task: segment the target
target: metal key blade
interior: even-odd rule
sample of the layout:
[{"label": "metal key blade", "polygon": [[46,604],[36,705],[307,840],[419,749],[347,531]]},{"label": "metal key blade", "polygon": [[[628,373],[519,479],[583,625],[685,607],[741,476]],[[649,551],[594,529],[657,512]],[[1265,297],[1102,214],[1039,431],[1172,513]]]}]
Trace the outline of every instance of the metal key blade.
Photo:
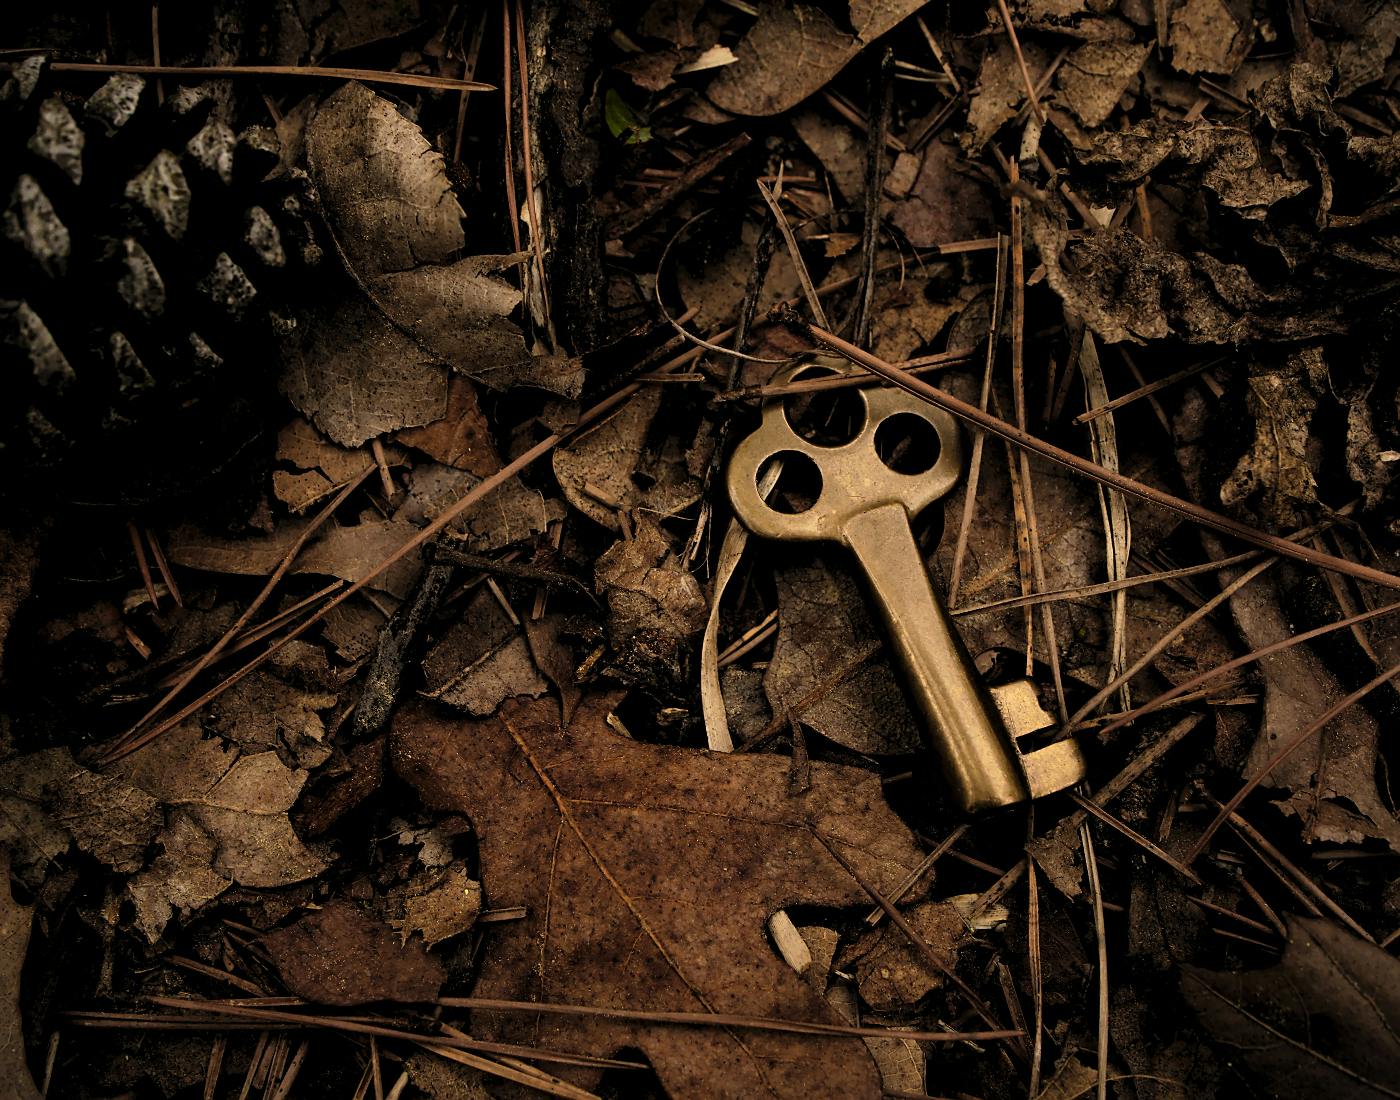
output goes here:
[{"label": "metal key blade", "polygon": [[911,695],[922,712],[929,743],[962,809],[969,811],[991,809],[1021,802],[1030,796],[1017,754],[971,659],[942,602],[934,592],[911,530],[908,513],[902,504],[889,503],[849,517],[841,527],[841,540],[852,550],[868,580],[876,606],[909,681]]}]

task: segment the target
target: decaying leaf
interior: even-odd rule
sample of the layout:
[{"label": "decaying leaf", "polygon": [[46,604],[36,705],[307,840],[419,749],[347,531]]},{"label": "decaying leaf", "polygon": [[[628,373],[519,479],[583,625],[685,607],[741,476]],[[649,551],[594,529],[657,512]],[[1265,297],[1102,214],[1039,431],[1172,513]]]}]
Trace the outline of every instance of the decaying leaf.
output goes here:
[{"label": "decaying leaf", "polygon": [[320,909],[302,915],[293,924],[264,936],[262,942],[285,984],[294,994],[314,1003],[347,1006],[376,1001],[421,1002],[435,1000],[446,975],[441,962],[429,955],[420,940],[400,942],[388,925],[365,914],[347,900],[336,898]]},{"label": "decaying leaf", "polygon": [[[386,520],[367,512],[360,523],[352,525],[330,524],[324,533],[298,556],[292,572],[326,575],[355,583],[366,576],[373,568],[417,534],[419,528],[398,518]],[[368,582],[370,586],[389,593],[399,599],[407,598],[422,567],[421,556],[414,552]]]},{"label": "decaying leaf", "polygon": [[1400,1013],[1400,962],[1383,950],[1324,920],[1293,918],[1283,956],[1276,965],[1247,972],[1221,972],[1183,966],[1183,993],[1199,1014],[1209,1038],[1229,1049],[1232,1061],[1237,1059],[1270,1094],[1375,1100],[1396,1095],[1396,1082],[1400,1080],[1400,1038],[1396,1037]]},{"label": "decaying leaf", "polygon": [[540,696],[549,688],[533,661],[528,642],[518,623],[513,623],[490,592],[483,589],[474,596],[460,618],[423,658],[424,694],[477,717],[490,714],[506,699],[517,695]]},{"label": "decaying leaf", "polygon": [[1253,20],[1249,6],[1237,0],[1188,0],[1172,13],[1169,44],[1172,48],[1172,64],[1176,69],[1189,73],[1233,73],[1246,56],[1253,41]]},{"label": "decaying leaf", "polygon": [[[562,501],[548,496],[515,478],[496,489],[452,524],[447,533],[460,538],[471,551],[488,552],[518,543],[545,531],[550,523],[564,518],[566,511]],[[426,523],[454,504],[479,484],[481,479],[468,472],[436,463],[424,463],[415,467],[410,479],[408,499],[395,517],[417,523]]]},{"label": "decaying leaf", "polygon": [[836,683],[829,682],[884,636],[871,618],[864,596],[846,569],[820,555],[808,562],[786,565],[775,572],[779,612],[779,631],[775,650],[764,679],[764,689],[775,714],[788,713],[815,691],[821,694],[795,714],[801,722],[846,748],[870,754],[912,753],[922,746],[921,734],[884,653],[873,653]]},{"label": "decaying leaf", "polygon": [[321,713],[335,707],[339,696],[330,692],[310,692],[290,685],[262,670],[256,670],[232,686],[212,705],[207,727],[251,752],[270,748],[285,757],[291,766],[308,769],[318,766],[330,756],[331,748],[325,741],[326,729]]},{"label": "decaying leaf", "polygon": [[1318,456],[1308,454],[1312,445],[1312,421],[1319,401],[1312,385],[1326,376],[1320,348],[1314,347],[1293,354],[1286,365],[1273,369],[1259,369],[1249,373],[1247,405],[1254,422],[1255,439],[1221,487],[1220,498],[1225,505],[1238,506],[1250,501],[1252,509],[1273,531],[1303,527],[1317,503],[1317,488],[1311,464]]},{"label": "decaying leaf", "polygon": [[[1014,117],[1026,94],[1025,82],[1013,49],[1003,35],[997,35],[982,59],[961,142],[964,152],[970,155],[976,154],[1002,125]],[[1030,72],[1043,72],[1049,58],[1041,48],[1030,42],[1022,42],[1023,52]]]},{"label": "decaying leaf", "polygon": [[865,176],[865,143],[848,123],[831,119],[814,110],[805,110],[792,116],[792,125],[803,142],[818,159],[844,201],[852,205],[859,203],[864,192]]},{"label": "decaying leaf", "polygon": [[876,39],[922,5],[915,0],[851,0],[848,19],[854,35],[843,31],[821,7],[796,0],[768,0],[760,6],[757,21],[736,47],[737,62],[723,69],[707,88],[707,95],[720,109],[742,115],[771,115],[788,109],[825,85],[867,44]]},{"label": "decaying leaf", "polygon": [[163,824],[157,802],[140,789],[111,776],[90,771],[75,762],[68,748],[58,747],[16,758],[0,767],[0,826],[5,832],[0,838],[21,864],[29,864],[38,859],[50,859],[67,849],[69,841],[118,872],[131,873],[141,868],[146,848]]},{"label": "decaying leaf", "polygon": [[619,540],[598,559],[595,570],[596,589],[605,596],[608,605],[610,634],[616,647],[623,647],[636,635],[646,633],[679,642],[704,628],[707,605],[697,581],[678,561],[670,544],[656,525],[647,520],[640,520],[633,538]]},{"label": "decaying leaf", "polygon": [[[116,764],[111,771],[166,804],[183,808],[217,843],[210,866],[219,875],[248,887],[275,887],[303,881],[325,870],[326,862],[306,847],[296,834],[287,815],[306,781],[307,772],[286,767],[272,751],[244,755],[203,736],[197,724],[187,721]],[[202,859],[202,847],[192,842],[181,849]]]},{"label": "decaying leaf", "polygon": [[30,1073],[25,1056],[24,1029],[21,1014],[20,980],[29,942],[33,909],[15,902],[9,884],[10,859],[7,852],[0,847],[0,1080],[10,1082],[6,1087],[15,1100],[40,1100],[40,1094]]},{"label": "decaying leaf", "polygon": [[[705,263],[692,267],[682,263],[676,270],[678,286],[687,308],[696,311],[693,323],[699,330],[722,323],[730,314],[735,302],[742,300],[754,263],[754,251],[760,232],[752,222],[747,220],[741,225],[738,244],[717,256],[709,256]],[[764,282],[764,302],[793,297],[800,293],[800,281],[786,249],[778,247],[770,260]]]},{"label": "decaying leaf", "polygon": [[480,883],[470,877],[464,864],[456,862],[447,867],[426,871],[411,879],[400,899],[403,906],[403,916],[392,921],[403,942],[416,933],[428,948],[467,931],[472,927],[481,911],[482,891]]},{"label": "decaying leaf", "polygon": [[155,838],[162,851],[147,868],[127,882],[127,892],[135,906],[137,925],[151,943],[156,943],[177,909],[186,914],[194,912],[215,899],[232,885],[232,880],[213,869],[218,846],[214,836],[187,811],[177,808],[171,811],[169,825]]},{"label": "decaying leaf", "polygon": [[666,432],[660,450],[646,446],[652,427],[664,399],[663,387],[653,385],[632,396],[618,412],[568,446],[555,449],[553,457],[554,472],[569,504],[604,526],[618,530],[617,510],[643,510],[663,517],[673,515],[696,501],[701,485],[685,464],[684,442],[676,433]]},{"label": "decaying leaf", "polygon": [[1096,127],[1103,123],[1118,104],[1120,98],[1138,73],[1150,50],[1150,46],[1128,43],[1089,43],[1075,49],[1065,60],[1055,76],[1060,98],[1085,126]]},{"label": "decaying leaf", "polygon": [[[524,905],[528,916],[493,931],[493,948],[484,958],[475,990],[479,995],[635,1008],[739,1012],[798,1019],[831,1019],[825,1004],[768,946],[765,924],[773,910],[802,902],[835,906],[869,900],[822,845],[833,844],[880,889],[888,891],[920,858],[906,827],[884,806],[876,776],[853,769],[814,762],[810,789],[798,797],[788,794],[787,762],[771,756],[700,753],[626,740],[605,725],[609,699],[588,697],[565,728],[553,703],[507,704],[497,717],[478,722],[446,721],[421,705],[398,713],[390,737],[395,766],[432,807],[469,815],[479,835],[483,886],[492,905]],[[638,1046],[675,1099],[717,1095],[878,1097],[881,1083],[860,1040],[661,1027],[622,1020],[563,1018],[542,1029],[530,1019],[485,1015],[472,1023],[478,1037],[594,1052]],[[556,1072],[586,1086],[597,1081],[597,1071],[563,1066]]]}]

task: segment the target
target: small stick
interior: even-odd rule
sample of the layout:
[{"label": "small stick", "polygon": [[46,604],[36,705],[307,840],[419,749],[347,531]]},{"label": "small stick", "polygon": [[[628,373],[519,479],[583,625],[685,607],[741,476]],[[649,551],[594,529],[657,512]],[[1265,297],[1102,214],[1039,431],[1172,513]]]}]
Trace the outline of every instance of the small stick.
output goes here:
[{"label": "small stick", "polygon": [[180,590],[157,537],[153,530],[146,528],[145,534],[158,570],[176,605],[183,608],[184,604]]},{"label": "small stick", "polygon": [[[497,91],[495,86],[474,81],[443,77],[362,69],[314,66],[189,66],[137,65],[55,62],[49,66],[53,72],[64,72],[110,74],[127,73],[131,74],[199,78],[226,78],[246,76],[323,78],[395,85],[446,91]],[[29,50],[24,53],[44,52]]]},{"label": "small stick", "polygon": [[387,499],[392,501],[397,491],[390,472],[382,441],[378,436],[371,440],[371,451],[378,470],[383,490]]},{"label": "small stick", "polygon": [[139,531],[134,521],[127,521],[127,528],[129,536],[135,555],[139,571],[153,610],[159,611],[159,596],[153,580]]},{"label": "small stick", "polygon": [[1045,116],[1040,106],[1029,70],[1005,0],[997,0],[1001,17],[1009,38],[1025,84],[1029,102],[1038,121],[1044,124]]},{"label": "small stick", "polygon": [[1221,360],[1210,360],[1183,369],[1167,376],[1141,386],[1136,389],[1111,400],[1102,405],[1086,411],[1073,418],[1073,423],[1079,425],[1120,408],[1193,376],[1208,368],[1217,364]]},{"label": "small stick", "polygon": [[[896,904],[932,869],[935,864],[966,832],[970,826],[966,823],[957,827],[912,870],[890,895],[891,902]],[[872,929],[877,928],[884,918],[884,910],[876,906],[864,919],[865,928]]]}]

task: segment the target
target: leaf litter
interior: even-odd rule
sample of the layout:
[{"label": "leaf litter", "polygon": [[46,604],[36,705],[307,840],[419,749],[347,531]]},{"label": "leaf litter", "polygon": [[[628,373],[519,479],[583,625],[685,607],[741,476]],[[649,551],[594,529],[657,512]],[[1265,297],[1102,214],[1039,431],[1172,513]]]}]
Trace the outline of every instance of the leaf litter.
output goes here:
[{"label": "leaf litter", "polygon": [[[222,74],[196,92],[167,64],[160,85],[112,84],[84,107],[85,77],[39,59],[17,66],[0,100],[0,132],[46,165],[5,184],[14,305],[2,350],[41,397],[13,428],[38,441],[71,432],[53,348],[72,360],[94,337],[41,296],[57,220],[78,240],[107,207],[166,236],[142,249],[169,287],[209,269],[180,251],[210,233],[219,204],[256,203],[218,262],[257,286],[212,396],[192,374],[156,415],[138,400],[118,415],[161,444],[172,492],[130,491],[114,506],[26,466],[8,480],[1,597],[0,841],[15,889],[4,908],[7,1078],[53,1095],[427,1095],[1075,1095],[1392,1094],[1395,1012],[1384,991],[1397,932],[1388,686],[1395,628],[1379,617],[1290,646],[1299,631],[1385,611],[1381,586],[1265,558],[1077,473],[983,443],[979,473],[915,521],[919,547],[982,676],[999,684],[1029,676],[1045,721],[1075,722],[1091,763],[1086,792],[972,820],[951,809],[862,582],[843,552],[753,541],[731,554],[724,466],[778,360],[809,346],[769,305],[804,298],[824,328],[1138,484],[1319,550],[1323,565],[1396,572],[1395,189],[1392,5],[1038,2],[989,6],[658,1],[635,13],[551,3],[286,14],[247,35],[232,8],[105,33],[142,59],[153,41],[179,64],[352,62],[394,71],[394,85]],[[82,282],[122,392],[215,331],[204,315],[119,318],[103,305],[102,274]],[[256,424],[233,457],[184,442],[178,417],[201,402]],[[15,25],[20,44],[117,57],[77,21],[36,14]],[[105,99],[126,88],[153,111],[114,141]],[[184,214],[157,202],[150,157],[194,196]],[[787,405],[838,428],[842,389]],[[1196,684],[1167,708],[1118,721],[1114,712]],[[738,752],[703,752],[721,711]],[[140,145],[139,164],[113,176],[104,156]],[[429,77],[487,81],[443,96]]]}]

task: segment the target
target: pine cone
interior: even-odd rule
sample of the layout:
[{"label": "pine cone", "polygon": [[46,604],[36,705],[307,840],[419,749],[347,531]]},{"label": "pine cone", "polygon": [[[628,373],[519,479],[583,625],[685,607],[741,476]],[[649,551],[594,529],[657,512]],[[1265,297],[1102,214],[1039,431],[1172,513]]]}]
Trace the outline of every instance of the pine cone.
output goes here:
[{"label": "pine cone", "polygon": [[273,332],[280,322],[275,306],[321,257],[293,176],[268,180],[280,153],[275,131],[256,125],[234,132],[227,86],[174,87],[160,104],[153,81],[118,74],[85,99],[52,88],[44,59],[34,57],[17,68],[0,92],[0,245],[0,366],[7,392],[0,409],[0,494],[38,490],[74,501],[138,505],[190,490],[223,469],[266,430],[266,403],[275,399]]}]

